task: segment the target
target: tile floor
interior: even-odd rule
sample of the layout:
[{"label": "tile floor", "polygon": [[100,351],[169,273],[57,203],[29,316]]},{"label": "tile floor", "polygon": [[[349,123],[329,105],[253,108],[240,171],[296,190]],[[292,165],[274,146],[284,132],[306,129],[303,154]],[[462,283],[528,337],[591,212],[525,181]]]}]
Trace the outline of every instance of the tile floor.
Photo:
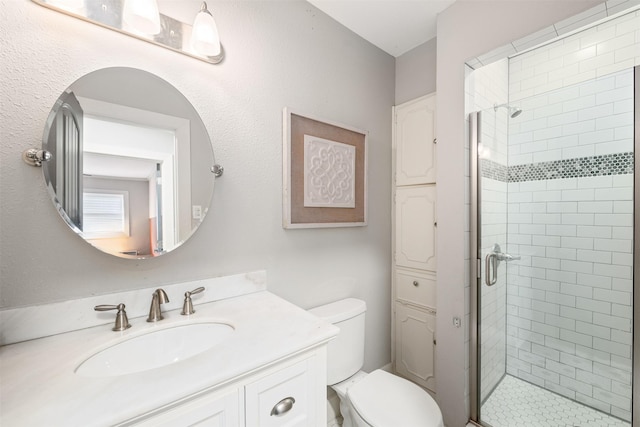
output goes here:
[{"label": "tile floor", "polygon": [[630,427],[630,423],[626,422],[590,408],[534,385],[507,375],[483,405],[481,411],[483,421],[493,427],[625,427]]}]

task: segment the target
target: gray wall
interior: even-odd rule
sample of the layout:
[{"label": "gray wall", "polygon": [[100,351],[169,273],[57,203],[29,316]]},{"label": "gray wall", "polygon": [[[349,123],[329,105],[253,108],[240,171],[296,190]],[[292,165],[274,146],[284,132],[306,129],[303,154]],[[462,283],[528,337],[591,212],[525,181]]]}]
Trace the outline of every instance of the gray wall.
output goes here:
[{"label": "gray wall", "polygon": [[[0,38],[1,88],[0,143],[0,307],[16,307],[262,269],[267,269],[269,290],[305,308],[350,296],[366,299],[368,308],[365,370],[382,366],[390,361],[390,233],[391,107],[394,102],[394,59],[352,33],[304,1],[215,1],[214,11],[227,56],[222,65],[211,65],[48,10],[30,1],[0,0],[0,25],[8,36]],[[136,67],[156,74],[180,89],[200,113],[212,138],[217,161],[225,167],[225,175],[216,182],[212,206],[198,233],[174,252],[154,259],[140,261],[121,259],[97,251],[72,233],[58,216],[46,191],[41,170],[25,165],[21,159],[22,150],[40,145],[45,119],[58,95],[75,80],[89,71],[112,66]],[[283,106],[368,131],[369,226],[353,228],[292,230],[282,229],[282,112]]]},{"label": "gray wall", "polygon": [[437,43],[435,37],[396,58],[396,75],[395,98],[395,105],[429,94],[436,91],[436,51]]}]

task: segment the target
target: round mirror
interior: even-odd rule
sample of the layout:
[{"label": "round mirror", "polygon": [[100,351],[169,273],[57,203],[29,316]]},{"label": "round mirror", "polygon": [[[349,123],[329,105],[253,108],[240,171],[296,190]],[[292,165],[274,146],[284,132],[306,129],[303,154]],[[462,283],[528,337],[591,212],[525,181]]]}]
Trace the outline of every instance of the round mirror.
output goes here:
[{"label": "round mirror", "polygon": [[195,231],[204,218],[211,201],[214,183],[212,146],[203,122],[189,101],[172,85],[151,73],[131,68],[116,67],[98,70],[83,76],[66,89],[53,106],[44,130],[43,149],[51,153],[51,159],[43,164],[43,171],[49,192],[58,211],[71,229],[96,248],[115,256],[131,258],[149,258],[167,253],[184,243]]}]

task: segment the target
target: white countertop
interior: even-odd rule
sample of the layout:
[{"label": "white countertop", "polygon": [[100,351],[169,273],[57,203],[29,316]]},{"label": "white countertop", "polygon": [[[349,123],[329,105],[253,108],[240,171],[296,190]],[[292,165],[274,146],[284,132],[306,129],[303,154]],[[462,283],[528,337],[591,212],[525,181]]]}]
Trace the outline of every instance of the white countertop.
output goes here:
[{"label": "white countertop", "polygon": [[[111,332],[112,323],[0,347],[0,423],[3,427],[59,425],[72,426],[104,426],[117,424],[208,388],[220,385],[283,358],[328,341],[337,334],[338,329],[294,305],[266,291],[259,292],[202,304],[194,302],[196,313],[191,316],[182,316],[179,309],[163,313],[165,319],[156,323],[146,323],[146,317],[130,318],[131,328],[122,332]],[[221,343],[204,352],[186,360],[163,367],[142,372],[115,377],[87,378],[73,373],[78,365],[92,354],[132,337],[157,329],[202,322],[220,322],[232,325],[236,330]]]}]

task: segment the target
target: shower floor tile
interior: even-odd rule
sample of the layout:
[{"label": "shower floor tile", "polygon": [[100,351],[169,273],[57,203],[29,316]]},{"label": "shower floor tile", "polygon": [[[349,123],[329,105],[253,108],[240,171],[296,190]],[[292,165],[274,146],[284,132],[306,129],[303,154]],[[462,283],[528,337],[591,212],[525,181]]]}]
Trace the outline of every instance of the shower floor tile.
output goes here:
[{"label": "shower floor tile", "polygon": [[482,406],[481,412],[483,422],[495,427],[619,427],[630,427],[630,423],[621,420],[585,406],[539,387],[511,376],[507,374]]}]

